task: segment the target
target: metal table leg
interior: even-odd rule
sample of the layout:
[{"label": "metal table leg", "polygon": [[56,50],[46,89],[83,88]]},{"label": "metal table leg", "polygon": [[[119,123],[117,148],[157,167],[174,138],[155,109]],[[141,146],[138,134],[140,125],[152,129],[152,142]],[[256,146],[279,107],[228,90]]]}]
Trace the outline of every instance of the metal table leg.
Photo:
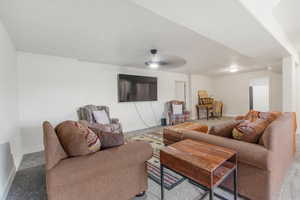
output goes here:
[{"label": "metal table leg", "polygon": [[160,165],[161,179],[161,200],[164,200],[164,166],[162,165]]},{"label": "metal table leg", "polygon": [[234,200],[237,200],[238,193],[237,190],[237,168],[236,170],[235,168],[233,177],[234,181],[233,179],[234,189]]},{"label": "metal table leg", "polygon": [[208,199],[213,200],[214,198],[214,189],[212,187],[210,190],[210,198]]}]

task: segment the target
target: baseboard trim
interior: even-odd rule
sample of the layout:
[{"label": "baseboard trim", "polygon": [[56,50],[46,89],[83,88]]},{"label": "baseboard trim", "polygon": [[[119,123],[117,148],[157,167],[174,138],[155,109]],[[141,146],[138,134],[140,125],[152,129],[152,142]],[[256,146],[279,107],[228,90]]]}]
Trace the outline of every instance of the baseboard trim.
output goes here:
[{"label": "baseboard trim", "polygon": [[14,160],[16,171],[19,169],[21,162],[23,158],[23,155],[18,156],[14,157]]},{"label": "baseboard trim", "polygon": [[10,173],[5,187],[4,186],[4,190],[1,200],[6,200],[8,194],[11,187],[13,181],[16,174],[16,169],[17,168],[13,167]]}]

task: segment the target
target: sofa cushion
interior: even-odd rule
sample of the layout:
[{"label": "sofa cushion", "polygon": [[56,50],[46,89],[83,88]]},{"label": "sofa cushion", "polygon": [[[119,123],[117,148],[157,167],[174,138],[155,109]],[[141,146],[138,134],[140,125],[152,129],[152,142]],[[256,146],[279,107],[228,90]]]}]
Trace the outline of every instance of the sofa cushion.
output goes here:
[{"label": "sofa cushion", "polygon": [[56,130],[57,135],[64,149],[70,157],[71,156],[80,156],[85,155],[96,152],[96,151],[100,150],[101,144],[98,136],[86,126],[82,125],[81,123],[73,121],[65,121],[58,125],[55,130]]},{"label": "sofa cushion", "polygon": [[267,127],[270,123],[270,121],[265,119],[255,119],[257,120],[253,121],[246,120],[235,127],[232,132],[232,137],[235,139],[240,140],[245,142],[256,143]]},{"label": "sofa cushion", "polygon": [[242,122],[243,121],[235,120],[231,120],[217,125],[213,125],[210,129],[208,134],[220,136],[223,137],[232,138],[232,134],[233,128]]}]

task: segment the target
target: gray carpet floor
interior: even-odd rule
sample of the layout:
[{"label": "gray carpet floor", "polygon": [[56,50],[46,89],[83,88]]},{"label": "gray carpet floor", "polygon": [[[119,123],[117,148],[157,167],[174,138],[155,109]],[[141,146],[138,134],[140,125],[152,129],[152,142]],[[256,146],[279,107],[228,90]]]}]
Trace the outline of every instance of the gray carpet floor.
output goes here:
[{"label": "gray carpet floor", "polygon": [[[38,152],[36,153],[24,155],[21,165],[17,172],[6,200],[46,200],[45,178],[44,163],[44,157],[43,152]],[[300,200],[300,152],[298,151],[296,155],[296,159],[287,176],[280,195],[280,200]],[[191,184],[186,180],[169,191],[165,190],[165,200],[198,200],[203,194],[204,191]],[[160,186],[149,178],[149,187],[145,197],[135,198],[132,200],[160,200]],[[161,129],[161,127],[156,127],[138,131],[131,132],[126,134],[133,134],[144,133]],[[204,123],[209,125],[216,124],[229,119],[223,119],[221,120],[200,120],[200,123]],[[228,199],[232,199],[232,195],[221,189],[219,189],[215,192]],[[300,144],[300,137],[298,137],[298,144]]]}]

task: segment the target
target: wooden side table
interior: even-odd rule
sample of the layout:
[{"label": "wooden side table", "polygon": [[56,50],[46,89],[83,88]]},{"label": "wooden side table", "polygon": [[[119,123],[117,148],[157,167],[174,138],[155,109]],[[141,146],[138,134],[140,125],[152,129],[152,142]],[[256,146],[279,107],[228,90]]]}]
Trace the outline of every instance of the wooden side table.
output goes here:
[{"label": "wooden side table", "polygon": [[231,174],[233,174],[234,194],[234,200],[237,200],[238,193],[237,190],[237,155],[235,151],[229,149],[214,145],[202,142],[195,141],[187,139],[183,141],[175,143],[167,147],[165,147],[160,151],[161,173],[161,199],[164,200],[164,190],[163,186],[164,180],[164,168],[167,168],[191,180],[203,188],[207,191],[201,199],[203,199],[206,195],[210,194],[210,200],[213,200],[215,195],[214,190],[219,185]]}]

